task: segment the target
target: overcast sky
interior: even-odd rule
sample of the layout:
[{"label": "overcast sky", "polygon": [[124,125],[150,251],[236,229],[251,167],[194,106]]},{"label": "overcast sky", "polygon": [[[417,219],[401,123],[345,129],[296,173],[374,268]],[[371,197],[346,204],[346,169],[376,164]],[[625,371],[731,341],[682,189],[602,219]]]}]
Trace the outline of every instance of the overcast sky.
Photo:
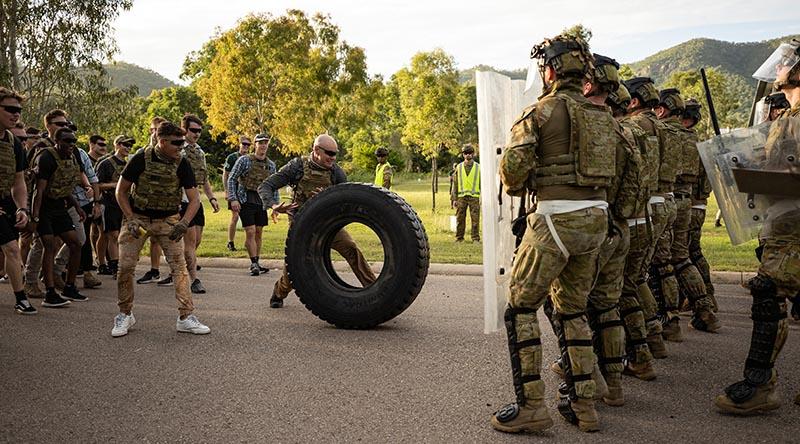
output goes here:
[{"label": "overcast sky", "polygon": [[198,50],[214,35],[217,28],[225,30],[235,27],[238,20],[250,12],[268,12],[278,17],[290,8],[305,10],[309,16],[317,12],[330,14],[333,23],[339,26],[342,38],[352,45],[365,48],[369,73],[383,75],[387,78],[408,64],[414,53],[441,48],[454,57],[459,70],[483,64],[502,69],[517,69],[527,67],[531,46],[579,22],[591,29],[594,35],[590,43],[593,51],[615,58],[622,63],[630,63],[693,38],[701,37],[740,42],[758,41],[800,32],[800,8],[788,0],[765,2],[731,0],[651,2],[635,1],[574,0],[567,2],[547,0],[430,0],[424,1],[370,0],[270,0],[263,2],[248,0],[135,0],[132,9],[122,13],[115,24],[115,36],[120,50],[115,59],[149,68],[177,82],[186,54]]}]

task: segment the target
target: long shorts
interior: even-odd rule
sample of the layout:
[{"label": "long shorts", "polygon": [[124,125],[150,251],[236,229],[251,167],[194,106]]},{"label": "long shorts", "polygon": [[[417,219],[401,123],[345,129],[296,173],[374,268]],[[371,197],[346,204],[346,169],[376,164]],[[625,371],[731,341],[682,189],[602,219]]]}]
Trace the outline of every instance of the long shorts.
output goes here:
[{"label": "long shorts", "polygon": [[42,203],[39,214],[40,221],[37,226],[37,232],[41,235],[59,235],[68,231],[72,231],[76,230],[71,217],[68,212],[68,203],[63,199],[45,199]]},{"label": "long shorts", "polygon": [[240,217],[243,227],[252,226],[254,225],[262,227],[268,225],[268,217],[266,211],[264,211],[261,205],[259,205],[248,203],[241,204]]},{"label": "long shorts", "polygon": [[[204,227],[205,225],[205,220],[203,207],[202,203],[199,207],[197,212],[194,217],[190,222],[188,226],[191,227],[195,226],[199,226]],[[182,218],[185,214],[188,207],[188,202],[182,202],[181,205],[180,215]]]},{"label": "long shorts", "polygon": [[19,233],[15,226],[16,220],[16,208],[11,198],[0,200],[0,208],[6,213],[0,216],[0,245],[3,245],[9,242],[16,241],[18,238]]},{"label": "long shorts", "polygon": [[103,214],[104,226],[103,232],[106,233],[117,231],[120,231],[122,224],[123,214],[120,208],[110,205],[105,207]]}]

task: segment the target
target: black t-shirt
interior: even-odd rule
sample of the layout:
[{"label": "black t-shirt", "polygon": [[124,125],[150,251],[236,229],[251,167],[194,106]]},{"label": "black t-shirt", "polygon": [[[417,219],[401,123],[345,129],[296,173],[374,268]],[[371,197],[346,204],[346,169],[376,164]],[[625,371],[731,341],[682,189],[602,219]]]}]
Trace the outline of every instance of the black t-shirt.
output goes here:
[{"label": "black t-shirt", "polygon": [[[122,172],[122,177],[133,183],[137,183],[140,176],[145,171],[145,157],[144,159],[145,150],[140,150],[132,158]],[[196,188],[196,182],[194,173],[188,161],[182,157],[177,170],[177,175],[181,186],[185,189]],[[134,206],[131,198],[132,208],[134,212],[151,218],[165,218],[178,213],[179,209],[177,203],[175,211],[161,211],[141,209]],[[151,161],[162,163],[153,151]]]},{"label": "black t-shirt", "polygon": [[[96,173],[99,183],[112,183],[115,170],[114,164],[119,165],[124,165],[127,163],[114,156],[110,157],[105,159],[96,165]],[[115,196],[115,189],[102,191],[102,200],[104,205],[117,207],[118,205]]]}]

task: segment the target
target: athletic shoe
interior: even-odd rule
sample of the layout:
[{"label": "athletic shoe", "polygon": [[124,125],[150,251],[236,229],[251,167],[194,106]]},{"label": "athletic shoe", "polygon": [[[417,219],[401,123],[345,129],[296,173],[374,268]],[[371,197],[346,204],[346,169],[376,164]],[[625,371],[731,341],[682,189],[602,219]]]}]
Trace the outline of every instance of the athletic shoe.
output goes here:
[{"label": "athletic shoe", "polygon": [[197,334],[206,334],[210,333],[210,328],[199,321],[195,315],[192,314],[183,319],[178,318],[176,325],[177,332],[183,332]]},{"label": "athletic shoe", "polygon": [[157,282],[158,287],[159,286],[166,287],[173,286],[173,279],[171,275],[170,275],[164,279]]},{"label": "athletic shoe", "polygon": [[[112,275],[112,272],[108,264],[100,264],[98,268],[98,274],[101,275]],[[141,283],[138,279],[136,283]]]},{"label": "athletic shoe", "polygon": [[257,276],[261,274],[259,265],[255,263],[251,263],[250,268],[250,275],[253,276]]},{"label": "athletic shoe", "polygon": [[45,296],[44,300],[41,305],[44,307],[54,308],[63,307],[70,305],[72,303],[68,300],[63,298],[55,292],[48,292]]},{"label": "athletic shoe", "polygon": [[8,284],[10,281],[9,276],[7,275],[3,275],[1,276],[0,277],[0,283]]},{"label": "athletic shoe", "polygon": [[132,313],[130,315],[126,315],[123,313],[118,313],[114,319],[114,326],[111,333],[112,337],[119,337],[127,335],[129,329],[134,326],[136,322],[135,318]]},{"label": "athletic shoe", "polygon": [[76,301],[81,302],[88,301],[88,297],[85,296],[79,293],[78,289],[74,285],[67,285],[62,292],[62,298],[72,301]]},{"label": "athletic shoe", "polygon": [[199,279],[196,279],[192,282],[191,287],[191,292],[194,293],[198,294],[202,294],[206,293],[206,289],[205,288]]},{"label": "athletic shoe", "polygon": [[[160,274],[158,270],[149,270],[140,278],[136,280],[137,284],[144,284],[149,283],[160,280]],[[113,275],[113,271],[107,265],[108,275]],[[103,272],[98,274],[104,274]]]},{"label": "athletic shoe", "polygon": [[258,264],[259,269],[260,273],[264,274],[269,272],[269,269],[265,267],[261,266],[263,265]]},{"label": "athletic shoe", "polygon": [[228,242],[227,247],[228,250],[231,251],[237,251],[235,247],[233,242]]},{"label": "athletic shoe", "polygon": [[92,271],[85,271],[83,279],[84,288],[90,289],[98,287],[102,285],[102,283],[95,275]]},{"label": "athletic shoe", "polygon": [[36,314],[37,310],[33,307],[27,299],[23,299],[15,304],[14,308],[17,313],[25,315],[29,315]]},{"label": "athletic shoe", "polygon": [[283,299],[277,297],[277,295],[273,293],[270,299],[270,308],[279,308],[283,307]]}]

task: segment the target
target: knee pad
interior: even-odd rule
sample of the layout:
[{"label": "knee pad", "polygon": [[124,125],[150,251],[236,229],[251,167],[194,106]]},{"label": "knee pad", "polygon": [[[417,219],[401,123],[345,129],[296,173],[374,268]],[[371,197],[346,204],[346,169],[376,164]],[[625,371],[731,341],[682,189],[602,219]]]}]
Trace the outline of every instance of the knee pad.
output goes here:
[{"label": "knee pad", "polygon": [[[520,354],[520,350],[529,347],[541,347],[541,340],[539,336],[538,323],[536,320],[536,310],[528,308],[513,308],[507,305],[504,315],[504,319],[507,332],[513,382],[516,397],[518,405],[524,405],[526,402],[525,389],[525,384],[542,380],[538,370],[533,374],[523,374],[522,360]],[[537,325],[532,326],[530,337],[520,338],[517,332],[518,318],[521,315],[533,316],[532,323]]]}]

